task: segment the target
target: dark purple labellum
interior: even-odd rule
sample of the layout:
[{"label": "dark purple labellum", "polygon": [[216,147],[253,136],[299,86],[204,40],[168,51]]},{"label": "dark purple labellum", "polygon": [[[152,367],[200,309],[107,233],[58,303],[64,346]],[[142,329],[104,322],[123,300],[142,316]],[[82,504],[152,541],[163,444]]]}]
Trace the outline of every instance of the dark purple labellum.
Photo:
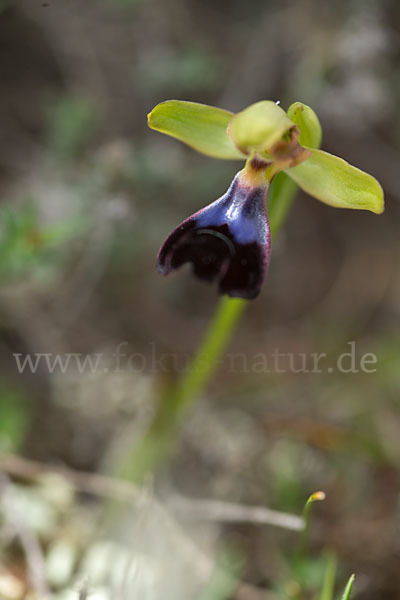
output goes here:
[{"label": "dark purple labellum", "polygon": [[257,296],[261,288],[270,259],[270,231],[265,208],[265,198],[268,184],[250,185],[240,171],[235,177],[226,193],[220,198],[191,216],[171,232],[159,251],[157,266],[159,272],[164,275],[188,262],[192,264],[196,276],[209,282],[218,281],[220,293],[235,297],[251,299]]}]

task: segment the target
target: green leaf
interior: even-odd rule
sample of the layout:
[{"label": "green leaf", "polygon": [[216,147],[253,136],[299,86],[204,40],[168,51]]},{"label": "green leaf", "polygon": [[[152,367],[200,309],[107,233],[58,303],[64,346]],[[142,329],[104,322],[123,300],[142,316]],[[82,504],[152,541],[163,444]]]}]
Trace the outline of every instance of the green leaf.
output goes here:
[{"label": "green leaf", "polygon": [[242,159],[246,158],[235,146],[227,133],[227,127],[234,114],[222,109],[197,103],[177,100],[170,100],[158,104],[148,115],[148,124],[150,128],[173,137],[185,143],[203,154],[220,159]]},{"label": "green leaf", "polygon": [[346,587],[342,596],[341,600],[350,600],[353,585],[355,578],[355,574],[351,575],[347,583]]},{"label": "green leaf", "polygon": [[382,213],[384,209],[383,191],[377,180],[370,175],[351,165],[342,159],[320,150],[312,150],[312,155],[300,165],[284,170],[305,192],[332,207],[368,210],[378,214]]},{"label": "green leaf", "polygon": [[288,132],[293,127],[293,123],[289,118],[283,109],[272,101],[260,101],[248,107],[234,116],[230,122],[228,132],[237,147],[243,152],[247,154],[253,151],[267,151]]},{"label": "green leaf", "polygon": [[322,129],[317,115],[310,107],[300,102],[294,102],[289,108],[287,112],[289,118],[298,126],[300,131],[299,142],[303,146],[310,148],[319,148],[321,143],[322,135]]}]

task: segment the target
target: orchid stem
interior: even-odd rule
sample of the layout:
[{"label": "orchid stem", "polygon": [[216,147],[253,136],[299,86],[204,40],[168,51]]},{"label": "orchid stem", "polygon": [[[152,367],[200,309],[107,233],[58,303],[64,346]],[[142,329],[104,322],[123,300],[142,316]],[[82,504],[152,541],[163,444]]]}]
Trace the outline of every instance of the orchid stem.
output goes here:
[{"label": "orchid stem", "polygon": [[[178,381],[174,383],[163,393],[153,421],[144,437],[128,453],[118,471],[119,476],[135,481],[141,481],[148,471],[153,471],[170,453],[174,442],[176,431],[186,410],[206,387],[217,367],[243,313],[249,301],[224,296],[220,301],[208,328],[189,367]],[[285,174],[279,173],[273,182],[269,200],[269,213],[271,233],[274,238],[285,220],[295,195],[297,187]]]},{"label": "orchid stem", "polygon": [[222,355],[234,332],[237,324],[247,304],[246,300],[235,298],[229,298],[224,296],[220,301],[206,333],[193,359],[191,364],[178,381],[170,386],[162,396],[157,412],[151,425],[145,436],[125,463],[119,473],[120,476],[139,482],[148,471],[156,468],[159,462],[169,454],[174,440],[174,433],[186,409],[201,392],[205,387],[219,364],[219,359]]},{"label": "orchid stem", "polygon": [[232,336],[238,322],[247,304],[247,301],[239,298],[231,298],[224,296],[220,300],[215,313],[211,321],[208,329],[199,347],[190,367],[186,372],[176,387],[170,399],[175,406],[182,407],[201,391],[212,375],[218,365],[218,359],[223,353]]}]

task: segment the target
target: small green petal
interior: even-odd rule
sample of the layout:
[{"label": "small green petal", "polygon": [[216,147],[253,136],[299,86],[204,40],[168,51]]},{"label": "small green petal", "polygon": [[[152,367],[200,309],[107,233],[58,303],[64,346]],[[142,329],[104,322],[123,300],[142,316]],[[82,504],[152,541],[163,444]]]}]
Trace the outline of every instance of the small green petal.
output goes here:
[{"label": "small green petal", "polygon": [[266,152],[288,132],[293,127],[293,123],[286,114],[285,111],[272,101],[260,101],[248,107],[234,116],[230,122],[228,132],[237,147],[243,152],[248,154],[253,151]]},{"label": "small green petal", "polygon": [[310,107],[300,102],[294,102],[289,108],[287,112],[289,118],[298,126],[300,131],[299,140],[300,145],[310,148],[319,148],[321,143],[322,135],[322,129],[317,115]]},{"label": "small green petal", "polygon": [[284,170],[304,191],[332,207],[368,210],[378,214],[382,213],[384,209],[384,200],[383,191],[377,180],[370,175],[351,165],[342,159],[320,150],[313,149],[310,157],[298,166]]},{"label": "small green petal", "polygon": [[203,154],[220,159],[242,159],[246,158],[235,146],[227,133],[227,127],[234,114],[222,109],[197,103],[177,100],[170,100],[158,104],[148,115],[148,124],[150,128],[173,137],[185,143]]}]

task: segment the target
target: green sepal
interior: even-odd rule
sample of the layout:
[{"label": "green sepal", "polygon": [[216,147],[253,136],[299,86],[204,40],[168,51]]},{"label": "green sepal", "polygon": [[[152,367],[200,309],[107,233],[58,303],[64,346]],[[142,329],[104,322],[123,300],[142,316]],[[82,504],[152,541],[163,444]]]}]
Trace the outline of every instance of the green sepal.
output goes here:
[{"label": "green sepal", "polygon": [[253,152],[268,152],[274,144],[278,142],[293,126],[293,123],[282,108],[272,101],[260,101],[235,114],[229,124],[228,132],[237,148],[247,155]]},{"label": "green sepal", "polygon": [[314,110],[308,106],[300,102],[295,102],[288,109],[287,113],[290,120],[298,126],[300,131],[299,140],[300,145],[310,148],[320,148],[322,137],[322,130],[320,122]]},{"label": "green sepal", "polygon": [[382,188],[376,179],[370,175],[351,165],[342,159],[327,153],[321,150],[313,149],[310,157],[298,166],[286,169],[285,172],[306,192],[324,203],[334,207],[367,210],[379,214],[384,211],[384,196]]},{"label": "green sepal", "polygon": [[227,127],[232,118],[233,113],[219,108],[198,103],[176,100],[170,100],[158,104],[148,115],[148,124],[150,128],[173,137],[185,143],[205,155],[220,159],[244,160],[245,156],[237,149],[227,133]]}]

